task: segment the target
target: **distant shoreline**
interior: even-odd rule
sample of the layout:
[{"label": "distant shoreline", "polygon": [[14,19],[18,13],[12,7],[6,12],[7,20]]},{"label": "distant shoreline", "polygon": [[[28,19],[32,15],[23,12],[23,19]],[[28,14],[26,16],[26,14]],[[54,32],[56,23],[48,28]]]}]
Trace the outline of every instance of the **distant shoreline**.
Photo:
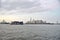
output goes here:
[{"label": "distant shoreline", "polygon": [[[60,25],[60,23],[58,24],[26,24],[24,23],[23,25]],[[12,24],[15,25],[20,25],[22,24]],[[11,25],[10,22],[9,25]],[[1,23],[0,22],[0,24],[1,24]],[[4,25],[5,25],[5,24],[4,23]],[[7,24],[6,23],[6,25],[7,25]]]}]

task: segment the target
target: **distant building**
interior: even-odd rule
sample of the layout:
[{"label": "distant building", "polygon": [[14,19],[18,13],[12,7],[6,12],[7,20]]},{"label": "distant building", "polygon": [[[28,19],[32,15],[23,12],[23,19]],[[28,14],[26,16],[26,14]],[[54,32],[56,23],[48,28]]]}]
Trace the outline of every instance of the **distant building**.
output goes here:
[{"label": "distant building", "polygon": [[29,21],[25,24],[42,24],[46,23],[46,21],[40,20],[31,20],[33,21]]},{"label": "distant building", "polygon": [[10,24],[4,20],[0,23],[1,24]]},{"label": "distant building", "polygon": [[14,21],[10,23],[12,24],[10,25],[23,25],[23,21],[19,22],[20,21]]}]

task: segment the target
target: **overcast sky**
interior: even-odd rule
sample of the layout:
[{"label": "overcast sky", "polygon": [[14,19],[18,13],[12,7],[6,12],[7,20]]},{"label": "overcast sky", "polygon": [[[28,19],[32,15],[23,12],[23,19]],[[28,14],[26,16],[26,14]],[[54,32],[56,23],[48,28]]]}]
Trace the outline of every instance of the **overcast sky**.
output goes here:
[{"label": "overcast sky", "polygon": [[0,0],[0,20],[4,18],[4,19],[9,21],[16,20],[21,20],[25,21],[29,20],[30,16],[31,17],[35,19],[39,19],[42,20],[40,19],[50,22],[56,22],[58,20],[60,23],[60,0]]}]

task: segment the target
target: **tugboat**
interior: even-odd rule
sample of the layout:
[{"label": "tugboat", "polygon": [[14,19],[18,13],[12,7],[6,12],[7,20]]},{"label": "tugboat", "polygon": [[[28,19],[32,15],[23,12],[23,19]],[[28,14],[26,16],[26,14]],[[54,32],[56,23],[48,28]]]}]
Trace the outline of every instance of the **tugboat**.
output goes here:
[{"label": "tugboat", "polygon": [[10,23],[12,24],[10,25],[23,25],[23,21],[19,22],[20,21],[14,21]]}]

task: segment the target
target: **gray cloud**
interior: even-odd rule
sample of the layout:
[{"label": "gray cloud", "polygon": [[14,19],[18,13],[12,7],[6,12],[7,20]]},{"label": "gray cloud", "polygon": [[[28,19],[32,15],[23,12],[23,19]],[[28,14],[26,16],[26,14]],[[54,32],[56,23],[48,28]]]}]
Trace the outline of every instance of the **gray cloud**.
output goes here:
[{"label": "gray cloud", "polygon": [[60,3],[60,0],[58,0],[59,1]]},{"label": "gray cloud", "polygon": [[39,1],[32,1],[34,2],[30,1],[24,0],[26,1],[22,0],[24,1],[20,0],[18,0],[10,1],[6,0],[5,2],[2,2],[2,8],[7,9],[9,10],[18,8],[25,9],[31,8],[35,6],[40,5],[38,2]]},{"label": "gray cloud", "polygon": [[0,1],[0,9],[1,7],[1,0]]},{"label": "gray cloud", "polygon": [[[36,12],[44,12],[44,11],[47,11],[53,9],[54,8],[52,5],[53,4],[53,2],[52,3],[50,2],[50,0],[3,0],[1,1],[1,9],[2,11],[7,10],[5,11],[5,14],[12,14],[12,13],[15,13],[16,14],[16,13],[36,13]],[[50,8],[50,5],[52,8]],[[13,9],[14,11],[12,11]],[[53,1],[51,0],[51,1]],[[51,4],[50,3],[51,3]],[[2,12],[1,13],[2,13]],[[3,12],[4,13],[4,12]]]}]

